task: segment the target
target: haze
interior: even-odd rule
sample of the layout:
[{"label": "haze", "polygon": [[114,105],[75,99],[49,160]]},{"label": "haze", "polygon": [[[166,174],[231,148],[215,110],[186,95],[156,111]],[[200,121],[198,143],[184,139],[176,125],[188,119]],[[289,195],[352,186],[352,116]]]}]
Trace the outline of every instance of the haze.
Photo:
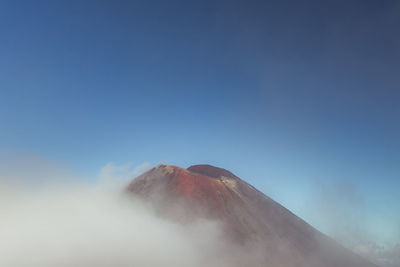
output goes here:
[{"label": "haze", "polygon": [[[85,190],[95,199],[117,206],[113,192],[101,199],[91,185],[98,184],[99,170],[114,181],[124,177],[126,182],[151,166],[164,163],[185,167],[195,164],[210,164],[228,169],[274,199],[319,230],[333,237],[347,247],[385,266],[399,266],[400,222],[400,74],[400,2],[395,0],[259,1],[196,0],[190,1],[90,1],[0,0],[0,176],[7,177],[8,199],[3,199],[1,206],[28,201],[27,205],[43,206],[42,215],[34,219],[35,226],[7,223],[10,234],[19,232],[17,227],[28,227],[27,232],[33,234],[42,221],[51,221],[51,213],[60,214],[51,204],[65,205],[66,190],[80,198]],[[19,204],[8,209],[11,221],[28,218],[32,211]],[[105,215],[84,198],[88,206],[87,225]],[[61,200],[45,188],[50,181],[55,184],[54,192],[60,192]],[[184,240],[177,245],[192,250],[191,240]],[[110,244],[94,240],[102,249],[111,248]],[[72,247],[72,233],[62,238]],[[164,232],[164,222],[153,223]],[[71,212],[64,215],[66,221],[75,214]],[[99,226],[93,226],[93,232],[104,230]],[[144,209],[144,216],[152,217],[151,212]],[[10,257],[19,253],[7,250]],[[43,243],[43,248],[56,249]],[[82,250],[85,255],[95,252]]]}]

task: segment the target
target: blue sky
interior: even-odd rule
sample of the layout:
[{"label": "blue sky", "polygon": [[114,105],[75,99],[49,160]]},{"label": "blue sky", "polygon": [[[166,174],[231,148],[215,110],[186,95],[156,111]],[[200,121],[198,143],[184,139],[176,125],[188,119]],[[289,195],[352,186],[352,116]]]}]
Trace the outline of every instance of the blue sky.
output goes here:
[{"label": "blue sky", "polygon": [[208,163],[229,169],[321,229],[334,232],[318,211],[319,197],[323,191],[337,203],[337,212],[346,221],[353,210],[362,211],[363,227],[377,240],[400,242],[400,176],[400,77],[398,73],[400,66],[400,5],[397,1],[206,1],[1,1],[0,6],[0,151],[4,158],[10,155],[36,155],[60,164],[85,177],[94,177],[102,166],[110,162],[118,164],[148,162],[153,165],[163,162],[184,167],[200,163]]}]

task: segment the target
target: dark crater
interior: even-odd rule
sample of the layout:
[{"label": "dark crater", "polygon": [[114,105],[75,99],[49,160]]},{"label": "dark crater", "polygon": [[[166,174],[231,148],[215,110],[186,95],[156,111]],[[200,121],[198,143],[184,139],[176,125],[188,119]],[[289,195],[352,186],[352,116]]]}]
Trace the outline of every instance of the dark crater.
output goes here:
[{"label": "dark crater", "polygon": [[214,178],[218,178],[222,176],[233,178],[237,177],[236,176],[228,170],[210,165],[204,164],[200,164],[202,165],[196,165],[190,166],[190,167],[186,169],[191,172],[207,176]]}]

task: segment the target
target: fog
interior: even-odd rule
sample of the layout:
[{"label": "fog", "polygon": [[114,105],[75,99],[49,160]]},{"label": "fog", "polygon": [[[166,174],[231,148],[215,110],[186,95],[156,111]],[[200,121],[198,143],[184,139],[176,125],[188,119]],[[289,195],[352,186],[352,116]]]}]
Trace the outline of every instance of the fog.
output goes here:
[{"label": "fog", "polygon": [[119,267],[186,266],[191,267],[212,266],[243,266],[247,264],[256,266],[264,256],[255,246],[236,246],[225,240],[219,224],[214,221],[201,219],[185,224],[175,222],[159,215],[150,203],[144,202],[126,192],[126,186],[136,176],[152,166],[147,163],[117,165],[113,163],[106,164],[95,177],[85,177],[75,174],[61,166],[38,157],[0,158],[0,267]]},{"label": "fog", "polygon": [[[215,221],[201,219],[187,224],[177,223],[159,215],[150,204],[126,193],[125,188],[129,181],[137,175],[151,166],[146,163],[135,167],[130,164],[119,166],[111,163],[102,168],[97,178],[91,179],[77,176],[48,164],[35,162],[36,168],[9,169],[6,173],[0,163],[0,267],[79,267],[186,266],[190,267],[215,266],[264,266],[259,263],[266,262],[265,248],[255,243],[240,246],[232,244],[221,231],[221,226]],[[369,257],[385,266],[398,266],[397,246],[393,251],[384,250]],[[168,203],[174,206],[178,203]]]},{"label": "fog", "polygon": [[110,163],[101,169],[97,178],[80,177],[56,165],[39,158],[29,157],[0,162],[0,266],[15,267],[92,267],[113,266],[117,267],[134,266],[221,266],[229,264],[227,247],[219,236],[219,225],[211,221],[197,221],[189,225],[177,224],[164,218],[159,217],[149,205],[124,193],[125,186],[132,178],[150,166],[144,163],[134,168],[131,164],[120,166]]},{"label": "fog", "polygon": [[189,225],[180,225],[159,217],[153,211],[151,207],[140,201],[124,195],[122,188],[108,185],[104,183],[94,185],[76,184],[55,184],[41,188],[24,187],[12,185],[3,181],[0,188],[0,208],[1,212],[0,229],[0,266],[15,267],[68,267],[113,266],[117,267],[134,266],[222,266],[229,265],[229,256],[226,244],[221,240],[217,223],[209,221],[198,221]]}]

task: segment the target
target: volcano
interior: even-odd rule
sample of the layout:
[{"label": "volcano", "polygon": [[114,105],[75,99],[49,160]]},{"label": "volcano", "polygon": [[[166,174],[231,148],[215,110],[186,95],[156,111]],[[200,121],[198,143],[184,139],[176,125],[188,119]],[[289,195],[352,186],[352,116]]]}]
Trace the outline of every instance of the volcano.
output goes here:
[{"label": "volcano", "polygon": [[216,220],[222,225],[226,239],[238,246],[247,246],[251,243],[264,253],[263,261],[256,266],[285,267],[293,266],[302,267],[371,267],[376,266],[349,250],[341,246],[335,241],[317,230],[275,201],[227,170],[209,165],[195,165],[186,169],[175,166],[165,165],[160,165],[135,178],[128,186],[126,191],[152,203],[158,212],[162,215],[182,223],[189,223],[194,220],[201,218]]}]

